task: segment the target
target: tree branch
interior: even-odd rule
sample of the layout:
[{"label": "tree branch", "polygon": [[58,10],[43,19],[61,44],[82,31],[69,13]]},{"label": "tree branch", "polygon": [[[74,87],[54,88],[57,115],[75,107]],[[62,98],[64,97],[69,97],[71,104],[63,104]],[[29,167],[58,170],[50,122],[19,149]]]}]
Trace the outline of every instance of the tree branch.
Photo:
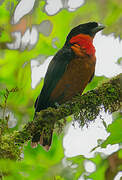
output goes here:
[{"label": "tree branch", "polygon": [[46,109],[39,112],[37,117],[33,121],[26,124],[22,131],[18,132],[18,137],[15,142],[23,142],[30,139],[35,133],[43,131],[42,127],[45,126],[52,128],[52,124],[57,124],[59,130],[62,126],[64,122],[62,119],[70,115],[74,114],[76,120],[82,125],[86,124],[88,122],[93,120],[98,116],[101,109],[104,109],[106,113],[107,112],[112,113],[119,110],[120,108],[120,76],[122,76],[122,74],[119,75],[103,83],[98,87],[96,89],[92,90],[81,96],[76,96],[73,100],[62,105],[57,108],[58,109],[50,108]]},{"label": "tree branch", "polygon": [[[64,118],[73,114],[74,114],[75,120],[78,121],[81,126],[88,123],[89,121],[93,121],[99,114],[102,108],[106,112],[112,113],[119,110],[121,105],[120,92],[120,83],[122,76],[122,74],[119,74],[119,75],[107,81],[102,83],[100,86],[93,90],[89,91],[81,96],[79,95],[74,98],[70,101],[64,104],[59,106],[57,109],[51,108],[49,108],[45,110],[40,111],[37,116],[33,121],[27,123],[21,131],[17,131],[10,135],[6,137],[8,143],[8,139],[12,142],[12,146],[14,146],[13,142],[17,142],[15,143],[20,145],[19,146],[23,144],[32,138],[32,136],[38,133],[43,132],[44,128],[51,129],[53,128],[58,130],[62,130],[62,129],[65,124],[65,120],[62,119]],[[4,134],[3,139],[5,139],[6,134],[5,136]],[[0,150],[1,152],[1,148],[0,146]]]}]

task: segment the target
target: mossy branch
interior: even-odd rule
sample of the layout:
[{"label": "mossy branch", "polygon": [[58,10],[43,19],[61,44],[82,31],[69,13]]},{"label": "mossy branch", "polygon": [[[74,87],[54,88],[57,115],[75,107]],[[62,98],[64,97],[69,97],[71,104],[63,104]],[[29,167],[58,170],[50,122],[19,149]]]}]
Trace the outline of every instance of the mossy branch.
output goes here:
[{"label": "mossy branch", "polygon": [[[33,121],[27,123],[21,131],[18,131],[14,132],[11,136],[9,135],[6,139],[3,135],[3,139],[6,140],[8,143],[8,137],[12,143],[12,147],[14,142],[20,146],[32,138],[32,136],[36,134],[44,131],[44,127],[48,129],[56,129],[61,130],[65,123],[65,120],[62,119],[70,115],[74,114],[75,120],[79,122],[81,126],[88,123],[89,121],[93,121],[99,114],[102,108],[106,112],[112,113],[119,110],[121,105],[121,97],[120,99],[121,91],[120,86],[121,82],[122,74],[119,74],[119,75],[107,81],[102,83],[99,87],[86,93],[81,96],[76,96],[73,100],[66,103],[60,106],[56,109],[52,108],[49,108],[45,110],[40,111],[37,116]],[[5,142],[2,140],[3,144]]]},{"label": "mossy branch", "polygon": [[55,127],[61,128],[63,123],[62,119],[70,115],[74,114],[76,120],[82,125],[86,124],[86,123],[95,119],[99,114],[102,108],[103,109],[107,112],[112,113],[119,110],[120,108],[120,77],[122,77],[122,74],[119,75],[103,83],[98,87],[96,89],[92,90],[81,96],[76,96],[73,100],[66,103],[58,107],[57,109],[51,108],[46,109],[39,112],[37,117],[33,121],[28,123],[24,128],[18,135],[19,135],[18,139],[15,141],[20,142],[26,140],[31,138],[35,133],[40,132],[44,129],[41,128],[47,126],[48,128],[52,128],[55,123]]}]

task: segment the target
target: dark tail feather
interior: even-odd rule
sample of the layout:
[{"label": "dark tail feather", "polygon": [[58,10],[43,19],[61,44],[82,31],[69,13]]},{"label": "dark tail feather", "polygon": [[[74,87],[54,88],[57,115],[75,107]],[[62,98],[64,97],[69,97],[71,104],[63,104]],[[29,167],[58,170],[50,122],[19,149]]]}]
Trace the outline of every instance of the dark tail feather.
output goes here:
[{"label": "dark tail feather", "polygon": [[[34,148],[37,147],[38,143],[39,144],[42,146],[43,146],[44,149],[48,151],[51,145],[53,132],[52,128],[52,124],[50,128],[51,129],[47,128],[45,129],[47,130],[43,131],[43,127],[42,126],[42,131],[40,130],[41,131],[37,133],[35,132],[34,136],[33,136],[31,145],[33,149]],[[45,109],[50,106],[50,104],[47,99],[48,99],[47,97],[44,99],[41,93],[37,98],[35,104],[35,109],[34,120],[36,116],[36,113],[44,109]]]},{"label": "dark tail feather", "polygon": [[[50,147],[52,142],[52,138],[53,132],[52,128],[50,126],[50,130],[48,127],[44,132],[43,130],[43,126],[42,128],[42,132],[40,129],[40,132],[36,133],[34,133],[34,135],[32,139],[31,146],[32,148],[36,148],[39,143],[42,147],[43,145],[43,148],[47,151],[48,151]],[[34,115],[34,119],[36,116],[36,112]]]},{"label": "dark tail feather", "polygon": [[43,145],[43,148],[47,151],[48,151],[51,145],[52,141],[53,130],[49,130],[47,135],[47,133],[40,134],[42,133],[38,133],[33,136],[31,145],[33,149],[34,148],[38,146],[36,145],[40,144],[42,147]]},{"label": "dark tail feather", "polygon": [[40,137],[40,145],[42,145],[44,149],[48,151],[50,148],[52,142],[52,138],[53,132],[52,130],[49,132],[48,133],[45,137],[45,135],[41,136]]}]

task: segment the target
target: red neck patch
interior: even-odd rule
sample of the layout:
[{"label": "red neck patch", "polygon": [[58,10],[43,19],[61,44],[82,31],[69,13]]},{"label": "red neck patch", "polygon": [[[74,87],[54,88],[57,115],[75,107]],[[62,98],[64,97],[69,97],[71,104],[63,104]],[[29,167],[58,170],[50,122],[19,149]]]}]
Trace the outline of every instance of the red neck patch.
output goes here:
[{"label": "red neck patch", "polygon": [[81,49],[84,49],[86,52],[86,54],[95,56],[95,47],[93,45],[93,38],[88,35],[83,34],[79,34],[75,36],[70,39],[70,43],[72,44],[76,44],[80,45]]}]

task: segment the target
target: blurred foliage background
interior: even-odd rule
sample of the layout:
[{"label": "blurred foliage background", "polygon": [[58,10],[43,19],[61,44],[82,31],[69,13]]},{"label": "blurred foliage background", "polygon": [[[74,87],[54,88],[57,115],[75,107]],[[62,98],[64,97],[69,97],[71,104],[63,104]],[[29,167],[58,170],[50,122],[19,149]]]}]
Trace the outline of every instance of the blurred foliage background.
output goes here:
[{"label": "blurred foliage background", "polygon": [[[47,57],[55,54],[64,44],[66,36],[70,30],[70,29],[79,24],[91,21],[96,21],[104,24],[108,27],[103,31],[106,35],[113,33],[115,37],[122,38],[122,32],[120,27],[122,26],[122,4],[121,0],[86,0],[81,6],[72,11],[69,10],[62,0],[62,6],[57,13],[53,15],[47,14],[46,7],[49,1],[40,0],[36,0],[32,9],[29,13],[25,13],[23,17],[16,24],[14,18],[14,13],[17,13],[16,9],[22,1],[16,0],[0,0],[0,118],[1,122],[0,123],[1,131],[0,135],[1,137],[3,132],[8,134],[21,129],[25,123],[33,119],[34,107],[34,102],[41,89],[43,82],[43,78],[34,90],[32,87],[32,82],[31,75],[32,77],[31,60],[34,59],[39,59],[39,63],[43,63]],[[117,172],[122,171],[122,152],[121,148],[122,138],[121,128],[122,130],[121,116],[119,113],[115,113],[113,117],[113,123],[106,128],[110,135],[100,146],[105,148],[109,144],[115,144],[119,143],[121,149],[109,156],[105,156],[102,154],[96,154],[94,158],[87,158],[81,155],[71,158],[65,157],[62,143],[64,134],[63,133],[58,137],[55,133],[53,139],[53,144],[50,151],[46,152],[39,146],[35,149],[30,148],[30,142],[24,146],[21,155],[21,161],[15,161],[11,159],[0,159],[0,178],[5,180],[10,179],[24,179],[35,180],[39,179],[48,180],[78,180],[81,175],[86,179],[98,180],[96,179],[103,180],[105,179],[112,180],[117,173]],[[12,43],[16,41],[16,37],[12,33],[16,31],[20,31],[20,39],[29,33],[36,32],[37,38],[34,42],[32,39],[30,44],[26,42],[25,45],[22,41],[12,47]],[[107,77],[95,77],[92,83],[90,83],[85,92],[94,88]],[[93,162],[96,166],[95,171],[91,173],[87,172],[84,165],[86,160]]]}]

